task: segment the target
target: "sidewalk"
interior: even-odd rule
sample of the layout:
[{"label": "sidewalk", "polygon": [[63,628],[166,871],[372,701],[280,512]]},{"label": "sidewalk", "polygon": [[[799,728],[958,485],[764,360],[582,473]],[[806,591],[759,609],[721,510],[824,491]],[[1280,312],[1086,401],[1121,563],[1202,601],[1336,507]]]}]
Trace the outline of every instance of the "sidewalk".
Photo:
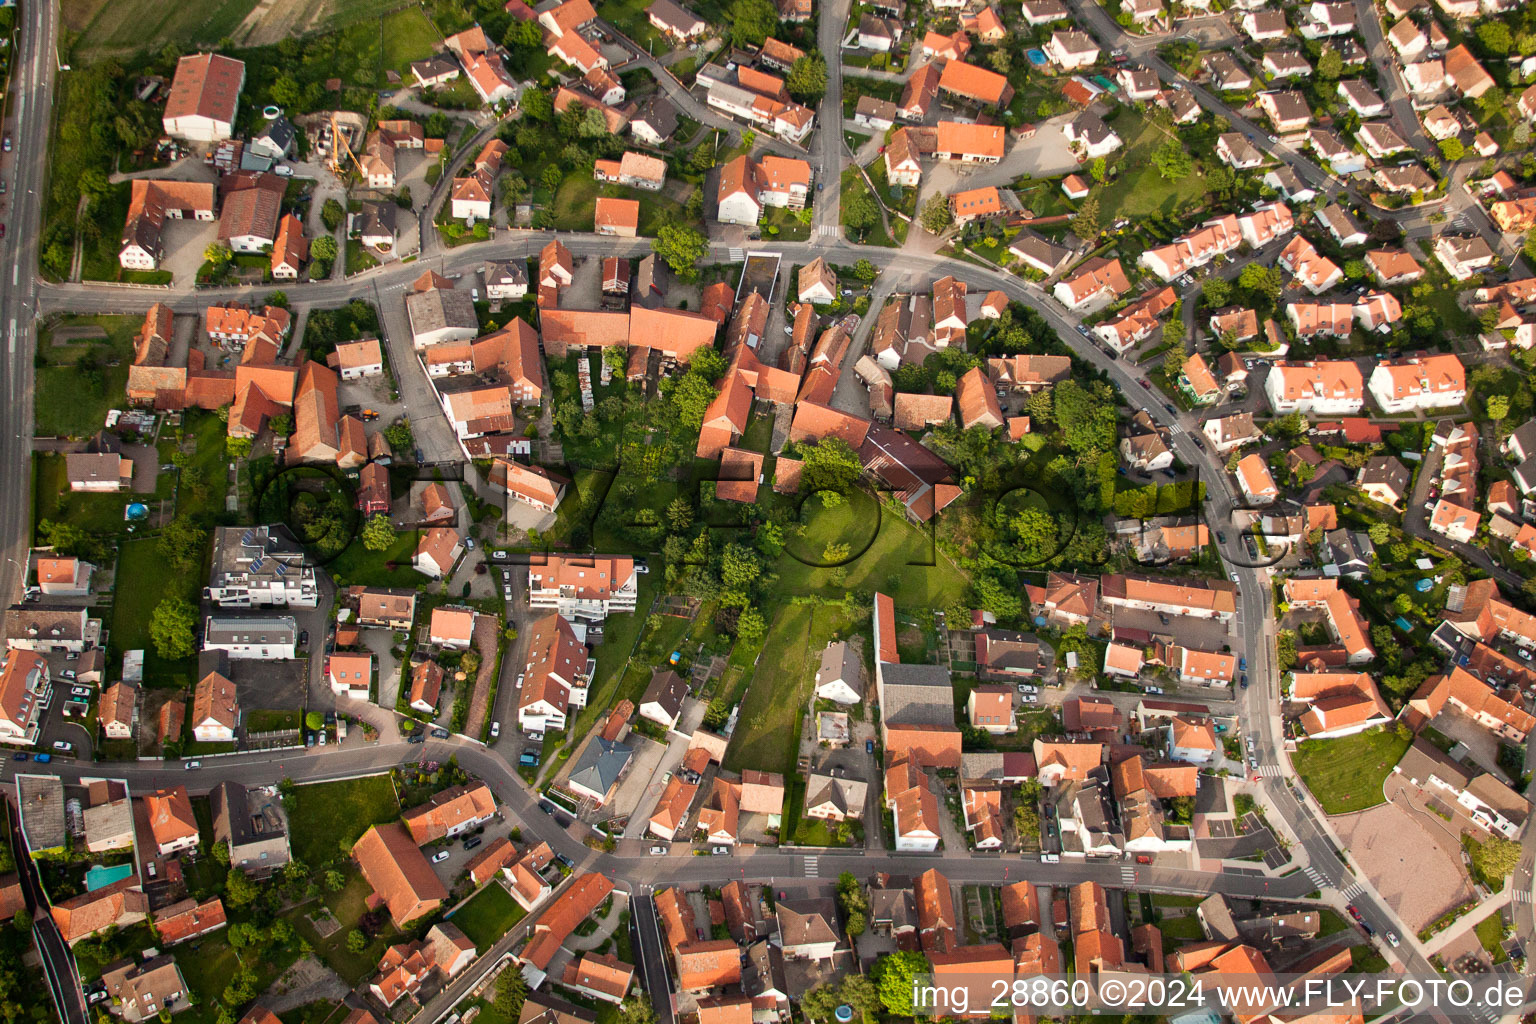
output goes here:
[{"label": "sidewalk", "polygon": [[1442,931],[1434,935],[1420,946],[1426,956],[1434,954],[1454,940],[1466,934],[1492,913],[1498,913],[1510,903],[1512,887],[1507,883],[1503,890],[1478,905],[1476,909],[1460,918]]}]

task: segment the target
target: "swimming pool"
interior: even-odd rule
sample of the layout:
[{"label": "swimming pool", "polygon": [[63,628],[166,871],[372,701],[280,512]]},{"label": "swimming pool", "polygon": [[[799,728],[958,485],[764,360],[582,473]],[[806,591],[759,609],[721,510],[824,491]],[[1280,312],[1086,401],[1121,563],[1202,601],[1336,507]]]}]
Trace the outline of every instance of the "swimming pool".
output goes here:
[{"label": "swimming pool", "polygon": [[1031,48],[1026,51],[1026,57],[1030,64],[1036,67],[1044,67],[1048,63],[1046,57],[1041,49],[1037,48]]},{"label": "swimming pool", "polygon": [[134,869],[131,863],[108,867],[97,865],[93,866],[86,872],[85,879],[87,891],[95,891],[133,875]]}]

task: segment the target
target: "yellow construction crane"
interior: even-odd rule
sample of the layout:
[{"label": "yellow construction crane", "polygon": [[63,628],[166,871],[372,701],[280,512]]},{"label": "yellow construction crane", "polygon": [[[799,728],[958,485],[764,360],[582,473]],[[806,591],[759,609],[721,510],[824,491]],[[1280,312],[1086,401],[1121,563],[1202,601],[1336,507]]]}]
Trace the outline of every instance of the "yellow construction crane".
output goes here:
[{"label": "yellow construction crane", "polygon": [[331,152],[330,169],[336,173],[341,173],[344,169],[346,160],[351,159],[355,164],[356,158],[338,122],[336,111],[331,111],[330,126],[333,138]]}]

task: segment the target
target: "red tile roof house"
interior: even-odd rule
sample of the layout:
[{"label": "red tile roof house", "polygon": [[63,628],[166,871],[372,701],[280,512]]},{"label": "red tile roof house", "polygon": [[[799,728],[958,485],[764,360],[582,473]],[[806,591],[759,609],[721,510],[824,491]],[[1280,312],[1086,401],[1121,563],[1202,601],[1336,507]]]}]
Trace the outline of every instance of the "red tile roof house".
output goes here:
[{"label": "red tile roof house", "polygon": [[211,142],[231,138],[245,76],[245,67],[241,61],[215,54],[196,54],[180,57],[162,117],[164,131],[169,136],[190,141]]},{"label": "red tile roof house", "polygon": [[476,956],[476,946],[453,923],[443,922],[433,926],[421,941],[391,945],[380,960],[378,974],[369,986],[370,992],[387,1006],[392,1006],[404,996],[416,994],[424,983],[435,974],[441,974],[444,982],[453,978],[472,963]]},{"label": "red tile roof house", "polygon": [[441,578],[449,573],[464,550],[456,530],[438,528],[424,531],[418,543],[413,559],[413,567],[419,572],[433,578]]},{"label": "red tile roof house", "polygon": [[169,955],[160,955],[141,964],[126,960],[105,972],[101,979],[107,993],[112,999],[114,1012],[130,1024],[158,1018],[159,1014],[174,1014],[189,1008],[186,983],[174,958]]},{"label": "red tile roof house", "polygon": [[260,253],[275,245],[277,237],[277,224],[286,187],[283,178],[271,173],[239,172],[226,176],[220,186],[222,195],[218,237],[237,253]]},{"label": "red tile roof house", "polygon": [[189,898],[170,905],[155,913],[151,925],[161,945],[170,946],[204,935],[225,927],[227,920],[222,902],[216,897],[201,904]]},{"label": "red tile roof house", "polygon": [[525,683],[518,693],[518,725],[525,731],[541,731],[551,728],[565,728],[568,708],[585,706],[586,692],[593,663],[585,646],[578,640],[570,622],[558,613],[552,613],[537,620],[528,627],[527,668]]},{"label": "red tile roof house", "polygon": [[364,700],[368,699],[372,678],[372,653],[347,653],[337,652],[330,656],[327,678],[332,692],[338,696],[346,696]]},{"label": "red tile roof house", "polygon": [[733,939],[688,942],[676,947],[677,989],[686,992],[700,992],[737,984],[741,981],[741,951]]},{"label": "red tile roof house", "polygon": [[353,845],[352,856],[375,894],[369,900],[371,906],[386,905],[395,926],[403,928],[410,922],[435,911],[449,895],[404,825],[396,822],[372,827]]},{"label": "red tile roof house", "polygon": [[599,197],[595,200],[594,211],[594,230],[597,234],[631,238],[637,237],[640,205],[639,201],[606,197]]},{"label": "red tile roof house", "polygon": [[84,939],[113,927],[124,928],[146,919],[149,907],[148,898],[139,887],[139,878],[135,875],[102,888],[53,904],[51,914],[65,942],[72,946]]},{"label": "red tile roof house", "polygon": [[552,959],[575,928],[609,898],[613,890],[613,884],[607,877],[593,873],[586,873],[575,877],[569,888],[549,906],[534,925],[531,939],[518,955],[524,975],[532,988],[543,982]]},{"label": "red tile roof house", "polygon": [[513,863],[502,868],[502,873],[509,885],[509,890],[515,901],[526,910],[530,910],[552,892],[551,887],[543,876],[543,870],[553,860],[553,853],[547,843],[542,843],[528,851]]},{"label": "red tile roof house", "polygon": [[157,790],[142,798],[152,834],[160,854],[164,855],[195,848],[199,841],[199,830],[186,787],[178,786],[171,789]]},{"label": "red tile roof house", "polygon": [[453,649],[466,649],[472,644],[477,614],[474,609],[455,606],[444,606],[433,609],[429,622],[428,641],[434,646]]},{"label": "red tile roof house", "polygon": [[468,785],[455,786],[438,793],[426,803],[404,812],[401,819],[416,843],[422,845],[444,838],[451,838],[490,820],[496,812],[496,801],[490,789],[484,782],[477,781]]},{"label": "red tile roof house", "polygon": [[525,466],[510,460],[497,459],[492,468],[492,484],[506,489],[508,498],[546,512],[554,512],[562,500],[570,482],[567,478],[537,466]]},{"label": "red tile roof house", "polygon": [[328,362],[332,369],[337,370],[340,380],[350,380],[364,377],[381,375],[383,371],[383,361],[380,340],[375,338],[338,344],[333,358],[328,358]]},{"label": "red tile roof house", "polygon": [[634,967],[613,955],[588,952],[567,966],[564,979],[564,984],[588,996],[617,1004],[622,1002],[633,983],[635,971]]}]

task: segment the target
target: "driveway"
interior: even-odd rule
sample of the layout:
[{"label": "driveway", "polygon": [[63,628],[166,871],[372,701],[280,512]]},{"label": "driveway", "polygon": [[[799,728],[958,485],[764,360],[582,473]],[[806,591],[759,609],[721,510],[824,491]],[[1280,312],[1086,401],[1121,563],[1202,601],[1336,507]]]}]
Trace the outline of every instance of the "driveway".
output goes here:
[{"label": "driveway", "polygon": [[679,729],[671,732],[665,753],[656,763],[645,787],[635,806],[624,834],[626,839],[643,837],[650,817],[666,785],[662,778],[663,773],[677,770],[690,745],[692,732],[702,720],[706,706],[696,699],[687,698],[678,725]]},{"label": "driveway", "polygon": [[395,708],[399,695],[401,683],[402,664],[394,655],[395,632],[389,629],[372,628],[361,630],[361,644],[374,656],[379,684],[377,706],[387,709]]}]

